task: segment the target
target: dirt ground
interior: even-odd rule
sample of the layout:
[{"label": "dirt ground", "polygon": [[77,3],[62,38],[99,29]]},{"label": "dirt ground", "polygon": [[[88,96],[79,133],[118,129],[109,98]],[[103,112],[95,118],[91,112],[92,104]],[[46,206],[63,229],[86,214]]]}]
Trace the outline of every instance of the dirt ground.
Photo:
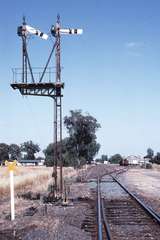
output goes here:
[{"label": "dirt ground", "polygon": [[[69,179],[70,191],[68,196],[69,202],[69,206],[63,206],[60,204],[43,204],[41,200],[25,200],[22,198],[17,198],[15,207],[16,211],[16,218],[14,222],[10,222],[10,205],[9,198],[0,201],[0,240],[41,240],[45,239],[50,240],[75,240],[79,239],[83,240],[91,240],[91,235],[83,230],[81,226],[86,216],[90,210],[89,204],[87,202],[79,201],[79,199],[87,199],[91,198],[91,188],[93,188],[97,185],[93,182],[89,182],[90,180],[95,178],[99,173],[111,172],[119,166],[102,165],[100,166],[96,166],[86,170],[81,171],[78,173],[79,179],[86,180],[88,182],[76,182],[75,179]],[[135,193],[148,204],[160,213],[160,187],[159,183],[160,177],[160,169],[153,169],[131,168],[126,172],[119,176],[119,178],[131,191]],[[110,194],[115,196],[117,190],[112,188],[112,184],[110,184]]]},{"label": "dirt ground", "polygon": [[[63,239],[71,240],[73,239],[90,240],[91,238],[89,234],[81,229],[81,225],[84,221],[85,217],[89,210],[89,204],[82,202],[80,202],[76,199],[83,198],[89,195],[89,188],[81,183],[75,183],[76,180],[75,171],[65,175],[65,180],[69,188],[70,186],[70,192],[68,195],[68,199],[69,203],[68,206],[62,206],[62,204],[54,203],[44,204],[42,199],[36,200],[28,200],[16,196],[15,201],[16,219],[12,222],[10,220],[10,203],[9,196],[4,198],[0,198],[0,240],[41,240],[47,239],[48,240],[65,240]],[[81,180],[84,175],[85,170],[81,170],[76,173]]]},{"label": "dirt ground", "polygon": [[123,174],[119,176],[119,178],[124,185],[128,187],[128,189],[134,193],[148,205],[151,207],[160,214],[160,169],[157,167],[152,168],[154,169],[145,169],[141,168],[137,167],[139,168],[132,168]]}]

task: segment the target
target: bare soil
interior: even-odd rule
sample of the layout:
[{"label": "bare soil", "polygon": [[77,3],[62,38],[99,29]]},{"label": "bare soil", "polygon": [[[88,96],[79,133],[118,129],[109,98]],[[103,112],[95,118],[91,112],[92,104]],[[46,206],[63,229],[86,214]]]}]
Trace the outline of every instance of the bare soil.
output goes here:
[{"label": "bare soil", "polygon": [[151,207],[160,214],[160,169],[158,168],[148,169],[144,169],[137,167],[139,168],[132,168],[123,174],[119,176],[119,178],[124,184],[126,186],[142,200],[149,206]]},{"label": "bare soil", "polygon": [[[68,197],[69,205],[65,206],[53,204],[43,204],[41,200],[28,200],[20,198],[16,198],[16,218],[14,222],[10,222],[10,205],[9,198],[0,201],[0,240],[40,240],[44,239],[51,240],[49,239],[62,240],[75,240],[79,239],[83,240],[91,240],[91,235],[82,229],[82,224],[90,210],[90,206],[86,199],[92,199],[91,191],[96,185],[94,181],[99,174],[103,175],[112,172],[116,169],[122,169],[116,165],[99,165],[97,166],[91,167],[86,170],[82,170],[77,172],[78,179],[82,180],[82,182],[75,182],[75,177],[68,179],[68,186],[70,186],[70,192]],[[159,183],[160,169],[150,169],[132,168],[118,177],[128,188],[144,200],[148,204],[160,213],[160,187]],[[109,193],[111,197],[119,197],[119,193],[112,187],[112,183],[108,183],[109,189]],[[79,201],[79,199],[85,199],[85,201]]]}]

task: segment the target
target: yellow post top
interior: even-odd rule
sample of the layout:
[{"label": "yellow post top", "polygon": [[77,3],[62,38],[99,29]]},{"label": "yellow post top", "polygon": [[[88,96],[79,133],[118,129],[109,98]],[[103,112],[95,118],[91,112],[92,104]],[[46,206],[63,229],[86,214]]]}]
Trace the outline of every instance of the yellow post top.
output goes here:
[{"label": "yellow post top", "polygon": [[5,166],[7,166],[9,171],[14,171],[17,165],[17,161],[15,160],[12,162],[10,162],[6,160],[5,162]]}]

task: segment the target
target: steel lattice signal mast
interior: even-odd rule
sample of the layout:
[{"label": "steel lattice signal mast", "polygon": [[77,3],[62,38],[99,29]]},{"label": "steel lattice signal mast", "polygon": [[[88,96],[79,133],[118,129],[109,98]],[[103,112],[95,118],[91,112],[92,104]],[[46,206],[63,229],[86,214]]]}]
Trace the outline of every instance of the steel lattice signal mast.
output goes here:
[{"label": "steel lattice signal mast", "polygon": [[[60,191],[62,194],[63,187],[62,164],[63,166],[62,153],[62,103],[61,94],[57,94],[56,99],[55,97],[54,108],[55,112],[54,113],[54,140],[55,144],[54,159],[55,159],[59,160],[60,164]],[[82,34],[82,29],[62,29],[60,23],[60,17],[58,14],[57,19],[57,21],[55,26],[52,26],[51,31],[52,35],[56,38],[56,51],[55,55],[56,59],[56,83],[57,85],[61,85],[61,55],[60,57],[61,51],[61,35],[76,34]],[[57,156],[59,156],[59,159],[57,159]],[[57,167],[55,169],[57,172]],[[57,164],[57,161],[54,162]],[[59,91],[61,89],[60,87]],[[56,174],[55,174],[56,176],[58,175]],[[59,155],[58,153],[59,151]]]},{"label": "steel lattice signal mast", "polygon": [[[23,22],[22,26],[19,26],[17,32],[18,36],[22,38],[22,69],[17,68],[13,70],[13,81],[14,81],[11,85],[13,89],[18,89],[22,95],[42,96],[46,96],[54,98],[54,146],[54,154],[53,158],[54,162],[53,177],[54,177],[56,192],[57,190],[57,166],[60,162],[60,192],[62,197],[63,187],[63,173],[62,166],[63,168],[62,149],[62,99],[63,95],[62,95],[61,91],[64,87],[64,83],[61,82],[61,35],[78,34],[82,34],[82,29],[73,29],[67,28],[65,29],[61,28],[60,21],[60,15],[57,16],[57,21],[55,25],[51,27],[51,35],[55,38],[55,42],[52,47],[51,51],[45,66],[38,74],[38,78],[35,79],[35,74],[37,77],[35,70],[31,65],[27,47],[27,42],[29,35],[36,35],[44,40],[48,40],[48,35],[26,24],[25,18],[23,18]],[[55,50],[56,66],[56,79],[54,82],[52,79],[53,72],[49,66],[53,54]],[[21,76],[21,80],[17,79],[17,76]]]}]

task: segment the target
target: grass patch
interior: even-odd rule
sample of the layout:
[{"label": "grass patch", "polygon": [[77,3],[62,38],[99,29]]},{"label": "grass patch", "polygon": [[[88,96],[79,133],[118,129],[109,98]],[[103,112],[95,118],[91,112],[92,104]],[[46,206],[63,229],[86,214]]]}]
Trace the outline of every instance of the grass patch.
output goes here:
[{"label": "grass patch", "polygon": [[[48,186],[51,181],[53,180],[52,178],[52,174],[53,168],[51,167],[39,166],[33,167],[29,167],[19,166],[15,172],[14,173],[15,194],[15,195],[26,192],[27,191],[38,192],[42,192],[47,191]],[[10,190],[9,181],[9,173],[6,167],[0,167],[0,197],[1,199],[9,195]],[[76,175],[76,171],[73,168],[69,167],[67,168],[63,168],[63,174],[64,178],[70,178]],[[59,169],[58,171],[58,180],[59,178]]]}]

